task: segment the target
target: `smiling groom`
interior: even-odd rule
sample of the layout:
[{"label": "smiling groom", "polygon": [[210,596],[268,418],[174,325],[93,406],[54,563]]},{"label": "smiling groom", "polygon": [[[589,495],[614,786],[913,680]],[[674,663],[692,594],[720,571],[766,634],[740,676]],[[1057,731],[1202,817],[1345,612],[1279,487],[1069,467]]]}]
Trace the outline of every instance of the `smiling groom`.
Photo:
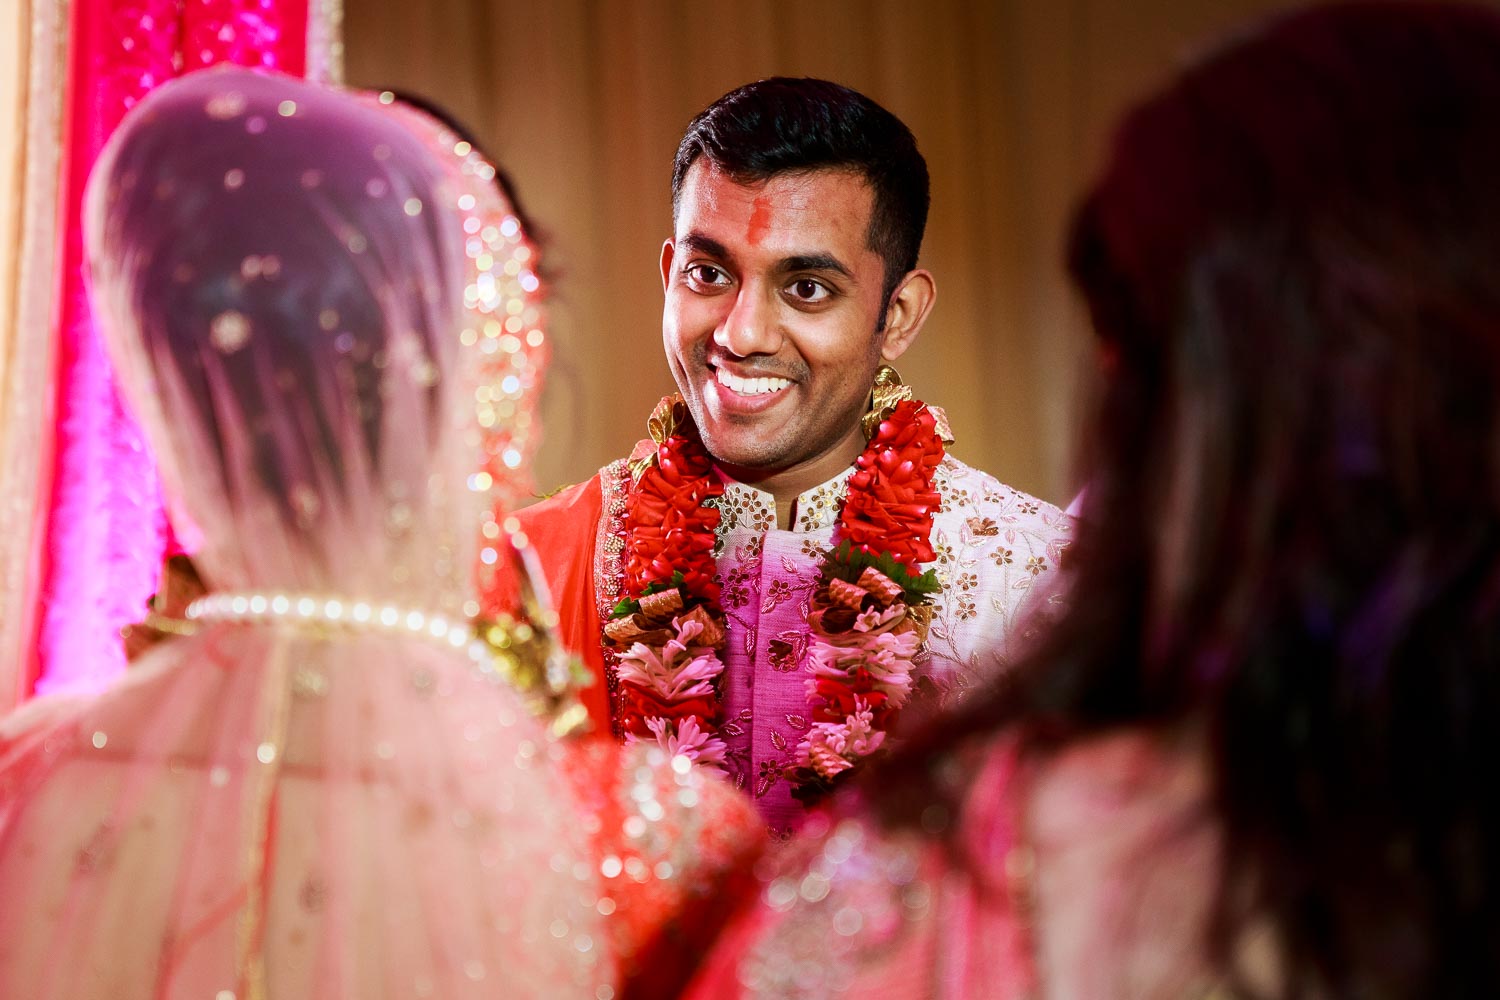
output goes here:
[{"label": "smiling groom", "polygon": [[823,80],[775,78],[744,86],[722,97],[692,121],[678,149],[672,178],[674,230],[661,252],[664,351],[681,395],[665,399],[648,421],[651,438],[589,481],[519,513],[522,532],[541,559],[560,610],[562,636],[604,681],[593,686],[591,712],[618,737],[653,741],[725,772],[754,798],[773,831],[788,833],[806,808],[883,750],[900,713],[920,701],[945,696],[1003,671],[1016,650],[1018,611],[1055,567],[1070,532],[1067,516],[946,454],[951,439],[942,411],[915,399],[889,366],[913,344],[935,300],[934,278],[916,265],[929,201],[927,167],[908,128],[885,109],[852,90]]}]

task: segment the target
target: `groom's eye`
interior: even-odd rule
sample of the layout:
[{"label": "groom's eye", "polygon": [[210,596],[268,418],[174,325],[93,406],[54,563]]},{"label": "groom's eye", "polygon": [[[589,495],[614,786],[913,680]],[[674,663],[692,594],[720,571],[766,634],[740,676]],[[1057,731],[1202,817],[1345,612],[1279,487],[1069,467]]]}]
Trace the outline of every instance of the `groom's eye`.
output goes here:
[{"label": "groom's eye", "polygon": [[690,283],[696,285],[718,287],[728,284],[728,277],[721,269],[714,265],[703,263],[689,264],[684,270]]},{"label": "groom's eye", "polygon": [[804,304],[812,304],[822,302],[833,293],[822,282],[808,278],[795,280],[788,289],[791,296],[796,302]]}]

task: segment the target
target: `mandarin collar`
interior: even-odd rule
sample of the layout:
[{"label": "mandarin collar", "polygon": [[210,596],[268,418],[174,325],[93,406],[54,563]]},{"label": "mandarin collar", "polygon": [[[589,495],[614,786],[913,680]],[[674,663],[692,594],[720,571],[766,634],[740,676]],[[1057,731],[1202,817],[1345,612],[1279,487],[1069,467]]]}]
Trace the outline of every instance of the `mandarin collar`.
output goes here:
[{"label": "mandarin collar", "polygon": [[[801,533],[811,532],[831,527],[836,524],[847,489],[847,480],[854,470],[853,463],[827,480],[799,494],[795,503],[791,531]],[[736,520],[744,523],[776,524],[774,495],[754,486],[737,481],[715,465],[715,471],[724,486],[723,504],[728,508],[751,513],[751,517]]]}]

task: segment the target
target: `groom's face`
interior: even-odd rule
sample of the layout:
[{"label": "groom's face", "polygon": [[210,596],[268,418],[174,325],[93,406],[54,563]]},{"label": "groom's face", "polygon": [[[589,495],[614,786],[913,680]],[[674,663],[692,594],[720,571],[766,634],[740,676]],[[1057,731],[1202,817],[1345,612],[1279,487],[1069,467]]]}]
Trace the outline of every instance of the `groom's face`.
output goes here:
[{"label": "groom's face", "polygon": [[853,458],[864,444],[859,425],[875,369],[882,359],[883,259],[867,245],[874,191],[860,174],[837,168],[776,175],[764,181],[741,184],[701,158],[687,173],[680,192],[674,237],[664,244],[660,263],[665,294],[663,343],[672,372],[710,453],[726,467],[772,472]]}]

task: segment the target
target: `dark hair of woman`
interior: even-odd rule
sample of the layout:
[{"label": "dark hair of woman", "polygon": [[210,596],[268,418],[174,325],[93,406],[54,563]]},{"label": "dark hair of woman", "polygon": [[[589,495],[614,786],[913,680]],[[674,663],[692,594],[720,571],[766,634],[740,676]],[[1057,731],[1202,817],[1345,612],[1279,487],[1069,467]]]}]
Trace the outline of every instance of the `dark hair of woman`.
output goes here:
[{"label": "dark hair of woman", "polygon": [[1338,4],[1278,19],[1190,67],[1123,121],[1106,170],[1074,219],[1069,267],[1091,313],[1105,373],[1085,445],[1086,491],[1063,617],[1004,687],[972,696],[958,717],[917,735],[874,783],[925,782],[948,751],[967,738],[1016,724],[1033,754],[1120,726],[1201,733],[1226,843],[1211,946],[1227,970],[1235,943],[1252,924],[1272,929],[1282,965],[1282,997],[1454,997],[1488,995],[1500,980],[1500,788],[1481,762],[1500,758],[1500,114],[1500,13],[1475,6],[1393,3]]}]

